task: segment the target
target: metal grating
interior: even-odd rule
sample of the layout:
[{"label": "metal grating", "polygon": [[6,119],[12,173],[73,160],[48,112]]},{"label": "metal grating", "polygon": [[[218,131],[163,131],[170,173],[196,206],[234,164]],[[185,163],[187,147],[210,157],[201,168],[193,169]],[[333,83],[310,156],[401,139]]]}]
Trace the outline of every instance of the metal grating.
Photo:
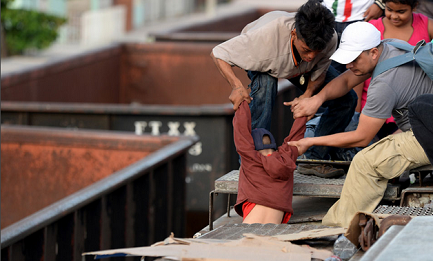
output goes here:
[{"label": "metal grating", "polygon": [[324,178],[318,177],[314,175],[307,175],[301,174],[296,170],[295,169],[294,176],[294,183],[305,183],[309,184],[326,185],[343,185],[345,180],[345,176],[343,176],[339,178],[334,179],[330,178]]},{"label": "metal grating", "polygon": [[234,170],[222,176],[215,181],[215,193],[237,193],[238,188],[239,174],[239,170]]},{"label": "metal grating", "polygon": [[393,206],[381,205],[376,208],[373,213],[378,214],[391,214],[400,215],[419,216],[433,216],[433,209],[431,208],[411,207],[405,207]]},{"label": "metal grating", "polygon": [[[294,183],[293,194],[296,195],[320,197],[339,198],[345,180],[345,176],[335,179],[318,177],[314,175],[303,175],[296,171],[294,173]],[[234,170],[215,180],[215,193],[226,193],[237,194],[239,175],[239,170]],[[399,191],[400,187],[398,185],[388,184],[387,190],[385,192],[384,198],[390,200],[395,200],[399,199]]]},{"label": "metal grating", "polygon": [[[329,185],[337,185],[342,186],[345,180],[345,176],[336,179],[324,178],[319,177],[312,175],[305,175],[301,174],[295,170],[294,175],[294,184],[298,184]],[[219,193],[237,192],[237,189],[239,177],[239,170],[234,170],[219,178],[215,182],[215,193],[221,192]]]},{"label": "metal grating", "polygon": [[289,234],[298,233],[303,231],[307,231],[315,229],[328,228],[328,226],[316,225],[294,224],[227,224],[217,228],[199,237],[199,238],[216,239],[223,239],[234,240],[242,238],[244,233],[251,233],[257,235],[267,236],[271,236],[283,234]]}]

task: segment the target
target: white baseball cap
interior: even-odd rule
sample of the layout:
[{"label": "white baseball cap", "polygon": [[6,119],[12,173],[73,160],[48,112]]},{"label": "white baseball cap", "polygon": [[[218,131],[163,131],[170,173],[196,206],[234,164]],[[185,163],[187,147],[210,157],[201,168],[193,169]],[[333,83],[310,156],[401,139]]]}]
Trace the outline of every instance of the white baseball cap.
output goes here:
[{"label": "white baseball cap", "polygon": [[341,38],[339,46],[335,53],[329,58],[341,64],[346,64],[350,63],[358,57],[364,50],[368,50],[372,48],[376,47],[380,44],[381,40],[381,33],[376,27],[371,24],[367,22],[356,22],[347,26],[343,32]]}]

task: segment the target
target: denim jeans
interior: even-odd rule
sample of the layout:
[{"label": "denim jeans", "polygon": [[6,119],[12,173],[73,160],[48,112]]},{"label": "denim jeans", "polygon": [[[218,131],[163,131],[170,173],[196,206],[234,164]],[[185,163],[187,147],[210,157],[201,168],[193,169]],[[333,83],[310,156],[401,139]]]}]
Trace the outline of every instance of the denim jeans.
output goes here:
[{"label": "denim jeans", "polygon": [[[364,148],[358,147],[354,147],[352,148],[333,148],[330,154],[330,159],[335,160],[351,161],[356,154]],[[306,123],[306,131],[303,137],[315,137],[315,132],[316,128],[320,121],[322,113],[316,113],[315,117],[310,120]],[[355,112],[350,122],[344,131],[348,132],[356,130],[359,122],[360,112]]]},{"label": "denim jeans", "polygon": [[[268,73],[252,71],[247,71],[249,77],[251,81],[251,93],[250,95],[253,99],[249,105],[252,117],[252,129],[257,128],[264,128],[270,131],[272,110],[276,99],[278,79],[269,75]],[[315,136],[322,136],[336,133],[343,132],[351,120],[357,103],[357,94],[352,90],[343,96],[334,100],[328,101],[323,104],[321,109],[323,114],[315,131]],[[331,147],[326,147],[312,146],[306,153],[307,158],[318,159],[327,159]],[[334,68],[330,66],[326,75],[325,81],[322,87],[339,75]],[[299,76],[289,80],[304,92],[306,89],[306,83],[303,87],[299,82]]]},{"label": "denim jeans", "polygon": [[267,73],[254,71],[247,71],[248,77],[250,78],[251,82],[249,86],[251,89],[250,95],[253,99],[249,105],[251,111],[252,129],[259,128],[264,128],[270,131],[271,123],[272,112],[274,104],[276,99],[278,86],[278,79],[272,76]]},{"label": "denim jeans", "polygon": [[412,127],[413,132],[417,140],[426,153],[429,160],[433,164],[433,108],[433,94],[426,94],[419,96],[410,104],[408,108],[409,112],[409,120]]},{"label": "denim jeans", "polygon": [[[315,129],[314,137],[316,137],[328,135],[343,132],[349,124],[354,114],[358,99],[355,91],[352,90],[343,96],[333,100],[327,101],[319,108],[319,111],[323,112]],[[313,146],[305,152],[305,157],[309,159],[330,159],[331,147],[317,146]],[[328,83],[339,75],[339,72],[330,66],[327,72],[324,83],[319,89],[323,88]],[[306,88],[306,84],[305,86],[300,85],[298,77],[289,80],[304,92]]]}]

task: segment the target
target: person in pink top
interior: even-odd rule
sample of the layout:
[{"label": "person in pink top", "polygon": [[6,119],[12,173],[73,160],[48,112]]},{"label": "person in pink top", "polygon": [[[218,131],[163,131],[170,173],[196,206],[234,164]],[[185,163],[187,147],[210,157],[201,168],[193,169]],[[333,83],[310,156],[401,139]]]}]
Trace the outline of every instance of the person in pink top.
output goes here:
[{"label": "person in pink top", "polygon": [[[433,37],[433,20],[422,14],[414,13],[415,9],[418,4],[418,0],[385,0],[381,1],[385,4],[385,17],[374,20],[370,20],[369,23],[373,24],[381,33],[381,40],[391,38],[407,41],[409,44],[414,45],[421,40],[431,41]],[[361,99],[358,103],[357,111],[361,111],[366,104],[368,87],[370,83],[370,78],[364,82],[363,90],[356,90],[357,94],[361,94]],[[391,116],[386,122],[383,129],[384,131],[384,136],[393,133],[397,128],[394,120]]]}]

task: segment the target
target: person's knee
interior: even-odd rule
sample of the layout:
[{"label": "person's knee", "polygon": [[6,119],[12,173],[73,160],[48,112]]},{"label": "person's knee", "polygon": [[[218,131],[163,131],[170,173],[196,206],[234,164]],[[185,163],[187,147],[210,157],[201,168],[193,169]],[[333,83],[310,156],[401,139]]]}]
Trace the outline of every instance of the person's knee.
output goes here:
[{"label": "person's knee", "polygon": [[369,168],[371,169],[372,168],[371,159],[370,159],[361,151],[354,156],[351,162],[349,172],[347,173],[348,177],[350,175],[360,175],[365,174],[365,171],[361,171]]}]

